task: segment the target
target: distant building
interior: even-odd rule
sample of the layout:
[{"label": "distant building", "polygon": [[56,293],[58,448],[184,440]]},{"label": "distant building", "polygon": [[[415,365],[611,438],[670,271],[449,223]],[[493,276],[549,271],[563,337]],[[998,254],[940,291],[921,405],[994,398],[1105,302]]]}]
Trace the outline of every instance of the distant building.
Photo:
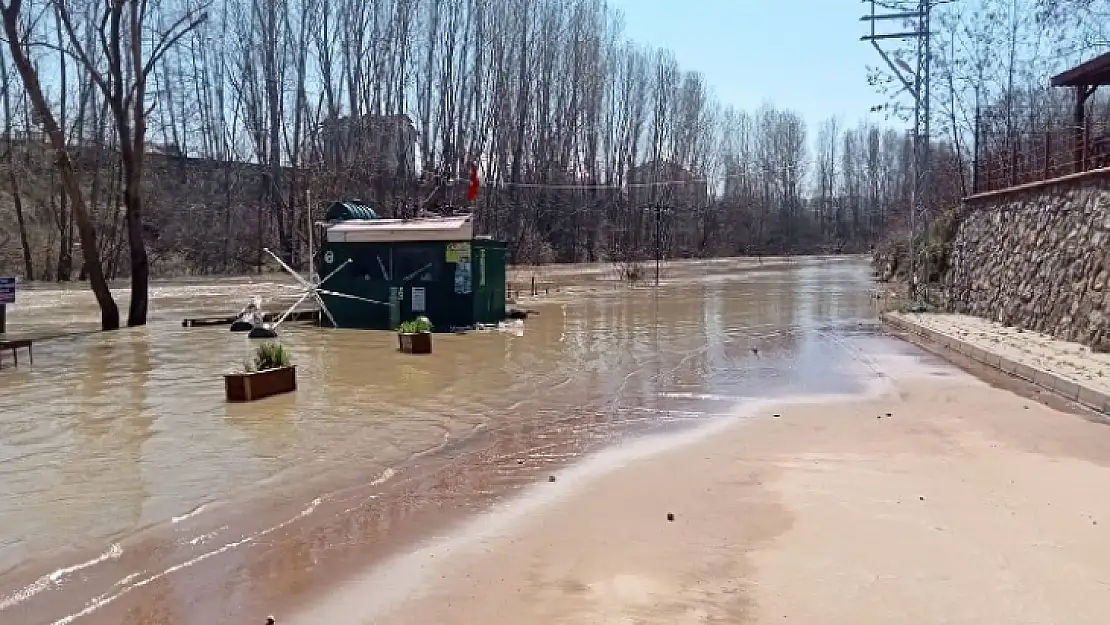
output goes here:
[{"label": "distant building", "polygon": [[672,202],[678,200],[697,202],[705,201],[708,194],[708,186],[706,180],[673,161],[660,160],[647,162],[631,168],[628,172],[629,196],[639,202],[662,201]]},{"label": "distant building", "polygon": [[330,167],[362,167],[374,172],[415,176],[416,166],[416,150],[418,134],[412,121],[406,114],[384,116],[380,115],[347,116],[327,119],[320,125],[318,137],[318,154],[321,164]]},{"label": "distant building", "polygon": [[155,154],[167,156],[180,157],[185,156],[179,145],[175,143],[165,143],[147,142],[145,145],[145,154]]}]

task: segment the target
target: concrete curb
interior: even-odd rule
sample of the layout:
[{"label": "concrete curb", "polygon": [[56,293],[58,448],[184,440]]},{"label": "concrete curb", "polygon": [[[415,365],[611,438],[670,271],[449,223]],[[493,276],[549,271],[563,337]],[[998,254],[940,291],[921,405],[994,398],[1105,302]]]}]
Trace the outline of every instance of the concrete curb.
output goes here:
[{"label": "concrete curb", "polygon": [[993,352],[988,351],[955,337],[941,333],[898,315],[883,312],[879,317],[885,325],[904,332],[908,340],[915,343],[936,346],[964,355],[975,361],[1043,388],[1063,397],[1105,414],[1110,414],[1110,395],[1104,392],[1062,377],[1050,371],[1017,362]]}]

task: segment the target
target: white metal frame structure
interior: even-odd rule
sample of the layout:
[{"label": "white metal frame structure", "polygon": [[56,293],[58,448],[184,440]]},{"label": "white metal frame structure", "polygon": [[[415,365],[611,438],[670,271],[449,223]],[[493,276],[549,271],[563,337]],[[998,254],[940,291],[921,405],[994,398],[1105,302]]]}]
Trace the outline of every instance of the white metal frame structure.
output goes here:
[{"label": "white metal frame structure", "polygon": [[349,259],[341,264],[320,280],[313,274],[309,279],[305,279],[268,248],[263,249],[268,254],[296,279],[300,286],[287,286],[283,288],[298,289],[303,289],[304,291],[294,304],[287,309],[270,327],[274,330],[300,305],[311,296],[315,298],[322,313],[326,315],[332,327],[339,327],[323,299],[322,295],[356,300],[368,303],[389,306],[388,302],[382,302],[349,294],[341,293],[321,288],[325,282],[334,276],[352,261]]}]

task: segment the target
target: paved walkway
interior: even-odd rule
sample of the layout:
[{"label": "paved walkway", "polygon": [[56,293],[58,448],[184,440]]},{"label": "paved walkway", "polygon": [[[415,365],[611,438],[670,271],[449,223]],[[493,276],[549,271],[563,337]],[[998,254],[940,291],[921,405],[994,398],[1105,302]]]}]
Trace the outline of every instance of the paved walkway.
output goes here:
[{"label": "paved walkway", "polygon": [[1100,411],[1110,413],[1110,354],[1095,354],[1086,346],[1053,338],[1039,333],[1005,326],[981,318],[963,315],[928,313],[886,313],[882,319],[890,325],[914,334],[915,338],[950,348],[975,360],[1034,383]]}]

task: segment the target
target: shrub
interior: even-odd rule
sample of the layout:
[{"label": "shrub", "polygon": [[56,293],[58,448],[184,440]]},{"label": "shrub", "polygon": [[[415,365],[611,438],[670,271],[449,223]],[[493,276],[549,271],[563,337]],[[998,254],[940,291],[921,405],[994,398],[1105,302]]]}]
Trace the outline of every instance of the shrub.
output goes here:
[{"label": "shrub", "polygon": [[259,372],[274,369],[287,367],[291,365],[291,354],[285,346],[279,343],[273,342],[268,342],[260,345],[256,348],[253,360],[249,362],[247,368],[248,372],[255,371]]},{"label": "shrub", "polygon": [[398,328],[398,332],[404,334],[409,334],[430,333],[433,327],[431,321],[425,316],[420,316],[415,319],[401,323]]}]

